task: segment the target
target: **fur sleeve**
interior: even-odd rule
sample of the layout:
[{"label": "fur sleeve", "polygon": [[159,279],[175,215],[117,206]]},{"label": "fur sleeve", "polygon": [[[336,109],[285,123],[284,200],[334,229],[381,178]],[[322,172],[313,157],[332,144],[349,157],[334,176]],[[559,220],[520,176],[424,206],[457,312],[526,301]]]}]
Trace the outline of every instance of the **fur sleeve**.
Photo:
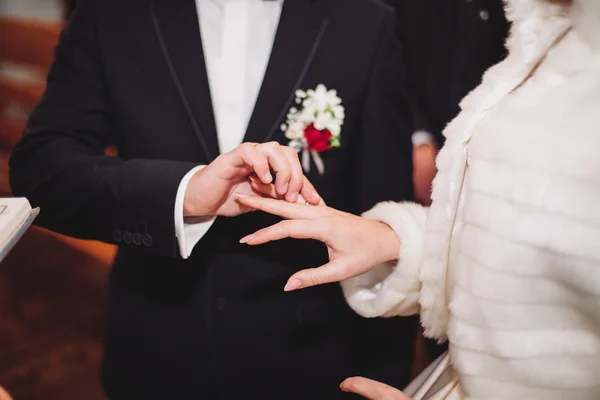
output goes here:
[{"label": "fur sleeve", "polygon": [[419,313],[419,298],[421,286],[419,275],[423,253],[425,228],[427,217],[427,208],[414,203],[404,203],[384,202],[362,215],[366,218],[383,222],[392,227],[398,236],[401,244],[399,258],[397,262],[378,265],[370,271],[362,275],[352,278],[341,283],[346,299],[351,307],[359,314],[364,317],[379,317],[404,316]]}]

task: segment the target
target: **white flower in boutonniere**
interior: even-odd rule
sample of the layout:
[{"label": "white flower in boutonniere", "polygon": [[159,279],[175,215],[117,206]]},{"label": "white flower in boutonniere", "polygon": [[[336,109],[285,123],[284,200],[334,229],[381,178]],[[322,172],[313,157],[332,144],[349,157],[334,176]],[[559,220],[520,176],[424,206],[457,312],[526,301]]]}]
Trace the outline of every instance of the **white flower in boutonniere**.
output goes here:
[{"label": "white flower in boutonniere", "polygon": [[300,108],[292,107],[287,116],[287,122],[280,127],[290,141],[288,145],[296,149],[302,156],[302,165],[307,174],[310,170],[310,158],[312,158],[320,174],[324,174],[324,163],[320,154],[333,148],[341,146],[341,131],[345,116],[344,108],[335,90],[329,90],[320,83],[315,90],[296,90],[296,102]]}]

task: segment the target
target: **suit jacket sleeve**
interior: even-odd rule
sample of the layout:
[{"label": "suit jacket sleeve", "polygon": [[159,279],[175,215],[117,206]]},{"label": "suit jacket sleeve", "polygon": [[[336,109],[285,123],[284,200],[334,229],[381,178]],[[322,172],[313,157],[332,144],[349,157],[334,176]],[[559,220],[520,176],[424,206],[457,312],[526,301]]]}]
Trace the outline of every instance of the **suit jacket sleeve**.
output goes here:
[{"label": "suit jacket sleeve", "polygon": [[360,136],[353,149],[352,162],[355,180],[353,185],[354,191],[351,196],[354,200],[352,212],[361,213],[371,208],[380,201],[389,200],[413,200],[412,164],[412,147],[411,136],[413,131],[411,113],[405,83],[405,71],[402,50],[395,36],[395,24],[392,12],[386,14],[372,66],[362,116]]},{"label": "suit jacket sleeve", "polygon": [[[173,216],[176,193],[181,179],[195,165],[190,163],[155,159],[131,159],[127,161],[104,155],[104,150],[112,138],[106,94],[107,90],[96,36],[94,6],[93,1],[81,1],[71,21],[62,34],[55,52],[56,57],[47,78],[47,89],[27,124],[24,136],[13,152],[10,162],[10,180],[14,195],[28,197],[33,206],[40,206],[42,210],[38,219],[39,224],[67,235],[132,246],[162,255],[175,256],[177,245],[174,231]],[[139,243],[122,244],[121,239],[124,234],[145,238],[143,245]]]}]

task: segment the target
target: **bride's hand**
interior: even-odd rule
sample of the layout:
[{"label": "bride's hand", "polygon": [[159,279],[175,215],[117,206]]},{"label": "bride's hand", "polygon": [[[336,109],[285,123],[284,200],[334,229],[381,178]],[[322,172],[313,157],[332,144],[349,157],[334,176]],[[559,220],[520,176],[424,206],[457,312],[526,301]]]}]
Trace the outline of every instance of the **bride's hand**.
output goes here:
[{"label": "bride's hand", "polygon": [[343,391],[358,394],[368,399],[375,400],[410,400],[410,398],[405,395],[400,391],[394,388],[379,382],[374,381],[366,378],[358,377],[354,378],[350,378],[344,381],[340,386]]},{"label": "bride's hand", "polygon": [[285,218],[286,220],[245,237],[240,241],[249,245],[257,245],[286,238],[315,239],[325,243],[328,247],[330,262],[318,268],[303,270],[293,275],[288,281],[285,290],[289,291],[327,283],[342,281],[364,273],[383,262],[394,260],[398,257],[400,243],[394,231],[386,224],[339,211],[324,205],[314,206],[288,202],[271,198],[255,196],[237,198],[243,205]]}]

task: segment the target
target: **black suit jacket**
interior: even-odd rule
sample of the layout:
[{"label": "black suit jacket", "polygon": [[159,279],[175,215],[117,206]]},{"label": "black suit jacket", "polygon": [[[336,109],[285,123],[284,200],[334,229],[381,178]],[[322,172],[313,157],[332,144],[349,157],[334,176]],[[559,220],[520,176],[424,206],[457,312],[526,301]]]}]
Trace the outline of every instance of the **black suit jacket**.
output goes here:
[{"label": "black suit jacket", "polygon": [[[286,294],[282,290],[287,278],[297,270],[321,265],[328,259],[325,247],[312,241],[283,241],[255,248],[238,244],[240,238],[277,220],[258,212],[235,218],[219,218],[186,261],[179,258],[174,229],[174,204],[179,181],[194,165],[211,163],[219,150],[194,0],[82,0],[62,36],[48,78],[48,87],[11,158],[11,184],[15,195],[27,197],[43,210],[37,222],[58,232],[120,245],[111,278],[111,291],[103,378],[107,393],[112,399],[155,398],[198,399],[202,398],[331,399],[339,395],[338,383],[348,375],[365,374],[398,386],[405,383],[413,345],[413,320],[361,320],[347,307],[337,284]],[[411,119],[403,83],[403,59],[395,36],[392,12],[371,0],[286,0],[268,69],[244,140],[258,142],[274,140],[286,143],[280,128],[297,88],[314,88],[320,83],[337,90],[347,111],[340,148],[324,153],[325,175],[312,172],[308,175],[328,204],[358,214],[380,201],[411,199]],[[102,155],[109,142],[117,145],[119,158]]]},{"label": "black suit jacket", "polygon": [[505,17],[503,0],[385,0],[396,9],[398,16],[397,32],[404,49],[407,62],[409,89],[414,121],[415,129],[427,131],[437,136],[440,147],[443,142],[442,132],[446,125],[459,113],[459,102],[473,89],[478,86],[485,71],[506,57],[505,41],[508,34],[509,24]]}]

